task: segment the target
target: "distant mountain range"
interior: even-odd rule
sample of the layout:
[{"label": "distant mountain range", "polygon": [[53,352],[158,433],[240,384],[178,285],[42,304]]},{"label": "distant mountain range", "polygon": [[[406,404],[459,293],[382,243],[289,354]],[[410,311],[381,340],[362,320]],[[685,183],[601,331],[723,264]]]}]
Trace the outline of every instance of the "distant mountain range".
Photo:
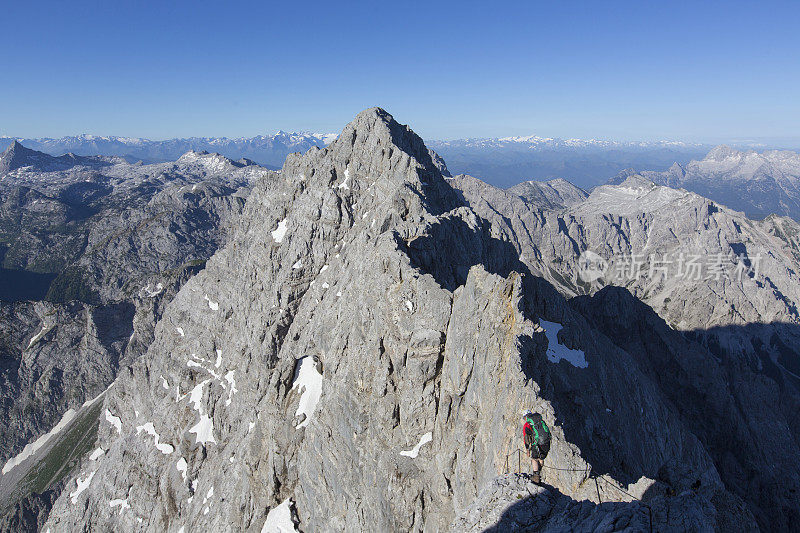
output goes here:
[{"label": "distant mountain range", "polygon": [[[533,136],[520,137],[480,138],[427,142],[428,146],[445,161],[453,175],[464,174],[475,176],[496,187],[508,188],[523,182],[562,179],[587,190],[606,183],[617,184],[634,175],[641,175],[656,183],[689,190],[746,213],[750,218],[761,219],[773,213],[800,220],[800,153],[783,150],[738,150],[730,147],[671,141],[614,141],[591,139],[563,139]],[[263,135],[250,138],[198,137],[157,141],[139,138],[85,135],[57,138],[21,139],[0,136],[0,150],[20,141],[27,148],[58,157],[47,164],[66,166],[88,162],[81,157],[104,156],[93,164],[117,164],[121,156],[131,163],[141,160],[146,163],[173,161],[190,151],[206,151],[220,154],[233,160],[248,160],[273,169],[280,168],[288,154],[326,146],[335,138],[335,134],[319,133],[289,133],[281,131],[273,135]],[[21,146],[15,152],[24,153]]]},{"label": "distant mountain range", "polygon": [[675,162],[684,163],[703,156],[711,149],[711,145],[666,141],[654,141],[626,142],[589,139],[563,139],[528,136],[521,137],[487,138],[427,142],[428,146],[442,156],[453,174],[469,174],[497,187],[507,188],[525,180],[547,180],[563,178],[580,187],[588,189],[602,184],[625,168],[639,168],[653,170],[665,170]]},{"label": "distant mountain range", "polygon": [[52,138],[23,139],[11,137],[0,137],[0,150],[5,149],[16,140],[28,148],[52,155],[60,155],[70,153],[83,156],[122,156],[147,163],[154,162],[174,161],[187,152],[192,151],[206,151],[220,154],[231,159],[247,158],[268,167],[280,168],[289,152],[304,152],[315,146],[321,147],[326,145],[336,138],[336,134],[312,133],[289,133],[280,131],[273,135],[262,135],[250,138],[196,137],[155,141],[141,138],[83,135]]},{"label": "distant mountain range", "polygon": [[751,219],[763,219],[772,214],[788,216],[800,221],[800,154],[792,151],[771,150],[759,152],[753,150],[741,151],[721,144],[710,151],[703,159],[691,161],[685,164],[675,163],[666,171],[624,171],[610,181],[611,185],[621,183],[631,175],[638,174],[658,184],[686,189],[743,212]]},{"label": "distant mountain range", "polygon": [[[664,171],[674,162],[684,163],[703,156],[712,146],[671,141],[625,142],[591,139],[563,139],[533,136],[520,137],[480,138],[427,142],[428,146],[444,158],[454,174],[464,173],[478,177],[495,186],[506,188],[525,180],[544,180],[564,178],[581,187],[589,188],[602,184],[622,170],[630,167]],[[82,135],[54,138],[26,139],[0,136],[0,151],[16,140],[29,148],[53,155],[61,154],[120,156],[149,163],[175,160],[188,151],[206,151],[218,153],[232,159],[246,158],[271,168],[280,168],[289,152],[304,152],[313,147],[324,147],[335,138],[337,134],[319,133],[289,133],[281,131],[273,135],[264,135],[248,138],[202,137],[180,138],[158,141],[129,137]]]}]

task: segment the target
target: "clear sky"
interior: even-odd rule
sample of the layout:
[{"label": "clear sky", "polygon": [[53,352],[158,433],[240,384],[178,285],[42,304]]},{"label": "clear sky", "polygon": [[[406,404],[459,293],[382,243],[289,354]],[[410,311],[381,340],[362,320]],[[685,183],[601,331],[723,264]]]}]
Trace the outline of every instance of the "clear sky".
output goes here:
[{"label": "clear sky", "polygon": [[536,134],[545,136],[638,139],[664,138],[709,141],[800,137],[800,2],[659,2],[650,0],[586,2],[427,2],[374,0],[369,2],[156,2],[61,1],[4,3],[0,39],[3,57],[0,79],[0,134],[19,136],[57,136],[81,133],[167,138],[178,136],[249,136],[278,130],[337,131],[363,108],[379,105],[428,139]]}]

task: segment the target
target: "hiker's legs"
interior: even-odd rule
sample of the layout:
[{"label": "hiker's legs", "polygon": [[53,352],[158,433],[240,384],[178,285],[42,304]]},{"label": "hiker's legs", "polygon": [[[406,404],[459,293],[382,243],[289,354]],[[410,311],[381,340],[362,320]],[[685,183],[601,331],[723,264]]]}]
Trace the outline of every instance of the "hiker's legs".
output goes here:
[{"label": "hiker's legs", "polygon": [[533,459],[532,464],[534,482],[539,483],[541,482],[541,472],[543,465],[543,461],[541,458]]},{"label": "hiker's legs", "polygon": [[536,483],[541,483],[541,474],[540,472],[542,464],[541,459],[535,457],[531,453],[531,472],[532,480]]}]

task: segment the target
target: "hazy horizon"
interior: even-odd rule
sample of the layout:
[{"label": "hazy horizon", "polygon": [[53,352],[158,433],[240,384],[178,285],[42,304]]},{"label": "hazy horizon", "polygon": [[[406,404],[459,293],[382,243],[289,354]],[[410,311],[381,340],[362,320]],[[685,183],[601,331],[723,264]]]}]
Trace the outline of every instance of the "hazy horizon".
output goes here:
[{"label": "hazy horizon", "polygon": [[[800,150],[800,137],[794,138],[761,138],[743,139],[739,138],[719,139],[706,139],[646,138],[625,138],[581,137],[572,136],[560,137],[543,133],[531,133],[524,135],[500,135],[491,137],[485,135],[445,138],[423,138],[427,142],[448,142],[469,140],[494,139],[521,137],[538,137],[544,139],[571,140],[579,140],[586,141],[590,140],[625,143],[648,142],[665,142],[684,143],[688,145],[709,146],[726,145],[761,150],[773,149]],[[62,135],[21,136],[6,132],[0,132],[0,138],[4,139],[29,140],[58,139],[84,136],[98,138],[134,139],[153,142],[162,142],[183,139],[248,139],[261,136],[270,137],[280,133],[304,135],[338,135],[341,131],[326,131],[316,130],[296,131],[278,128],[249,136],[237,135],[230,136],[197,134],[178,137],[166,137],[158,138],[112,133],[99,134],[82,132]],[[413,124],[408,125],[413,128]]]}]

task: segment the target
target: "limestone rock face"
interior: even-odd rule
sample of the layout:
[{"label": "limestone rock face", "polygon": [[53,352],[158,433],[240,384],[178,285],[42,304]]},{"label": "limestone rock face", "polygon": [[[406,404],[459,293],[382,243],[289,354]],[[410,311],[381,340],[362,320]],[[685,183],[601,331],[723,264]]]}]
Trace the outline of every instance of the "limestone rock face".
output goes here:
[{"label": "limestone rock face", "polygon": [[563,179],[556,179],[546,182],[529,181],[518,184],[508,189],[508,192],[517,195],[527,202],[529,205],[533,205],[540,209],[547,210],[561,209],[579,204],[588,197],[588,193]]},{"label": "limestone rock face", "polygon": [[[635,529],[644,524],[642,504],[619,503],[644,499],[667,530],[724,528],[722,517],[753,526],[751,513],[725,485],[706,443],[675,401],[674,377],[657,373],[664,368],[681,368],[709,352],[668,327],[649,308],[639,313],[640,328],[619,340],[579,302],[567,302],[548,281],[533,276],[515,244],[475,211],[448,182],[420,138],[381,109],[364,110],[329,147],[288,157],[279,178],[256,181],[232,237],[166,306],[146,354],[122,371],[105,397],[97,445],[104,453],[94,461],[83,460],[57,501],[45,526],[54,531],[81,529],[163,531],[260,531],[271,510],[291,508],[303,531],[434,531],[488,526],[516,486],[502,485],[520,444],[520,417],[525,409],[539,410],[552,428],[553,440],[545,474],[546,488],[532,490],[533,516],[553,529],[575,517],[588,528],[614,524]],[[651,333],[649,323],[662,328],[662,341],[670,344],[656,365],[638,350]],[[714,373],[684,385],[688,392],[705,385],[724,389],[728,378]],[[711,423],[714,412],[702,412],[696,420]],[[493,515],[473,511],[490,502]]]}]

